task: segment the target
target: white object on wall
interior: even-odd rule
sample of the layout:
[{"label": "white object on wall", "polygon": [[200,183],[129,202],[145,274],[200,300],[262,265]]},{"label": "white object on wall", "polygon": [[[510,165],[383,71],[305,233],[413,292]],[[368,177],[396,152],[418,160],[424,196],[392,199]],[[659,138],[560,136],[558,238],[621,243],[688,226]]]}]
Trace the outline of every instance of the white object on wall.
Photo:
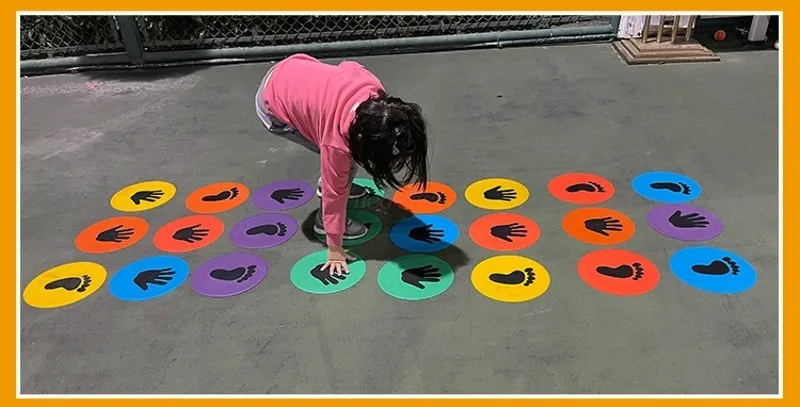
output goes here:
[{"label": "white object on wall", "polygon": [[[646,15],[622,15],[620,21],[619,29],[617,34],[618,38],[641,38]],[[690,15],[680,15],[678,26],[680,28],[687,28],[690,20]],[[655,27],[659,25],[661,16],[657,15],[651,15],[650,22],[651,28]],[[655,36],[655,29],[651,29],[650,35]],[[675,16],[665,16],[671,19]]]}]

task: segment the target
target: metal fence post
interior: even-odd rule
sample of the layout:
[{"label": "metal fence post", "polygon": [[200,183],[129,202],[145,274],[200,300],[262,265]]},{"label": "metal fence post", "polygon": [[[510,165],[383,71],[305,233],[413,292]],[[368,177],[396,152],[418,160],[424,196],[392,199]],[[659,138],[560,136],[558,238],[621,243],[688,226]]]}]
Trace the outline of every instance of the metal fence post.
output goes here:
[{"label": "metal fence post", "polygon": [[117,22],[123,42],[132,65],[144,65],[144,49],[135,16],[115,16],[114,18]]}]

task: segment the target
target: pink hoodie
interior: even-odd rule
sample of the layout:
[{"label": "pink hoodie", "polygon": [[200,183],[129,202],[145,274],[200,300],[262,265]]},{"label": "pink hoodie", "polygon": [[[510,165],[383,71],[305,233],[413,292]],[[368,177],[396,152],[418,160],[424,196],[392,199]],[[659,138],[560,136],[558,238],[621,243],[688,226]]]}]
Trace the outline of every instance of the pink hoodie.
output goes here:
[{"label": "pink hoodie", "polygon": [[358,105],[383,89],[381,82],[361,65],[351,61],[345,61],[337,65],[326,64],[306,54],[295,54],[275,65],[263,93],[264,102],[269,112],[281,121],[294,127],[304,136],[318,146],[320,151],[323,204],[323,219],[328,245],[341,246],[345,226],[347,202],[349,195],[349,175],[352,158],[349,147],[349,128],[355,117],[355,111]]}]

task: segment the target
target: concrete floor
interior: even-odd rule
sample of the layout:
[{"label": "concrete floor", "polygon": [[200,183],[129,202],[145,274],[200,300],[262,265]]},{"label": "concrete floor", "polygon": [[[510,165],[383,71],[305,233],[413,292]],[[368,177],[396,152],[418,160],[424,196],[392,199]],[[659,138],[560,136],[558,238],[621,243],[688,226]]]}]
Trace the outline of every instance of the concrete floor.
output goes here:
[{"label": "concrete floor", "polygon": [[[287,274],[295,261],[322,246],[302,234],[278,248],[259,251],[271,265],[271,273],[254,291],[224,300],[197,296],[186,283],[170,295],[140,304],[111,298],[106,287],[76,305],[50,310],[21,307],[21,376],[23,393],[346,393],[777,393],[778,387],[778,56],[776,52],[730,53],[718,64],[627,67],[606,44],[359,58],[397,95],[419,102],[429,119],[433,141],[432,176],[462,193],[469,183],[486,177],[509,177],[525,183],[532,193],[529,202],[514,211],[536,220],[543,231],[538,244],[518,254],[536,259],[549,269],[553,282],[548,292],[532,302],[517,304],[496,303],[475,292],[468,277],[474,264],[495,254],[472,244],[466,232],[471,222],[485,213],[462,199],[442,215],[454,220],[463,232],[455,246],[442,255],[457,268],[453,287],[435,299],[415,303],[396,300],[378,289],[374,276],[387,259],[400,254],[384,235],[354,250],[368,259],[368,276],[351,290],[333,296],[311,296],[292,287]],[[100,261],[112,274],[131,261],[159,253],[149,242],[157,227],[186,213],[182,200],[197,187],[217,181],[240,181],[254,189],[270,181],[296,177],[315,182],[319,165],[312,153],[264,133],[253,109],[253,93],[269,63],[127,75],[121,74],[67,75],[22,79],[22,288],[39,273],[58,264],[80,260]],[[697,179],[705,191],[695,203],[720,215],[727,228],[711,245],[736,251],[757,267],[758,285],[738,296],[709,295],[681,283],[669,272],[668,259],[675,250],[691,245],[661,236],[646,226],[645,213],[653,204],[638,197],[629,186],[635,174],[652,170],[679,171]],[[647,256],[661,269],[662,281],[651,294],[630,298],[612,297],[585,286],[574,269],[579,258],[596,247],[574,241],[560,228],[560,220],[573,206],[555,200],[547,193],[547,182],[558,173],[590,171],[614,181],[618,193],[604,205],[622,211],[638,223],[637,236],[620,246]],[[176,183],[179,193],[171,203],[140,215],[152,225],[147,239],[128,249],[109,255],[86,255],[74,248],[73,239],[86,225],[118,214],[107,203],[112,194],[125,185],[150,178]],[[206,259],[236,249],[225,237],[208,248],[183,256],[194,267]],[[220,216],[228,226],[257,210],[247,204]],[[291,212],[303,222],[317,208],[310,204]]]}]

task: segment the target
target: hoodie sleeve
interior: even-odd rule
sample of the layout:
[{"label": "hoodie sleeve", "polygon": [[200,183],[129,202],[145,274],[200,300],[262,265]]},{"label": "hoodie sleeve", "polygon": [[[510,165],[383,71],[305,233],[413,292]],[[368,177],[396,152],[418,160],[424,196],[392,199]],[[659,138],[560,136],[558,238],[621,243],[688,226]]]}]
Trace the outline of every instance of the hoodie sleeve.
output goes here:
[{"label": "hoodie sleeve", "polygon": [[334,147],[324,146],[320,149],[321,163],[322,193],[322,211],[323,223],[326,234],[326,243],[330,246],[341,246],[345,229],[347,204],[349,197],[349,186],[350,170],[352,158],[350,154]]}]

